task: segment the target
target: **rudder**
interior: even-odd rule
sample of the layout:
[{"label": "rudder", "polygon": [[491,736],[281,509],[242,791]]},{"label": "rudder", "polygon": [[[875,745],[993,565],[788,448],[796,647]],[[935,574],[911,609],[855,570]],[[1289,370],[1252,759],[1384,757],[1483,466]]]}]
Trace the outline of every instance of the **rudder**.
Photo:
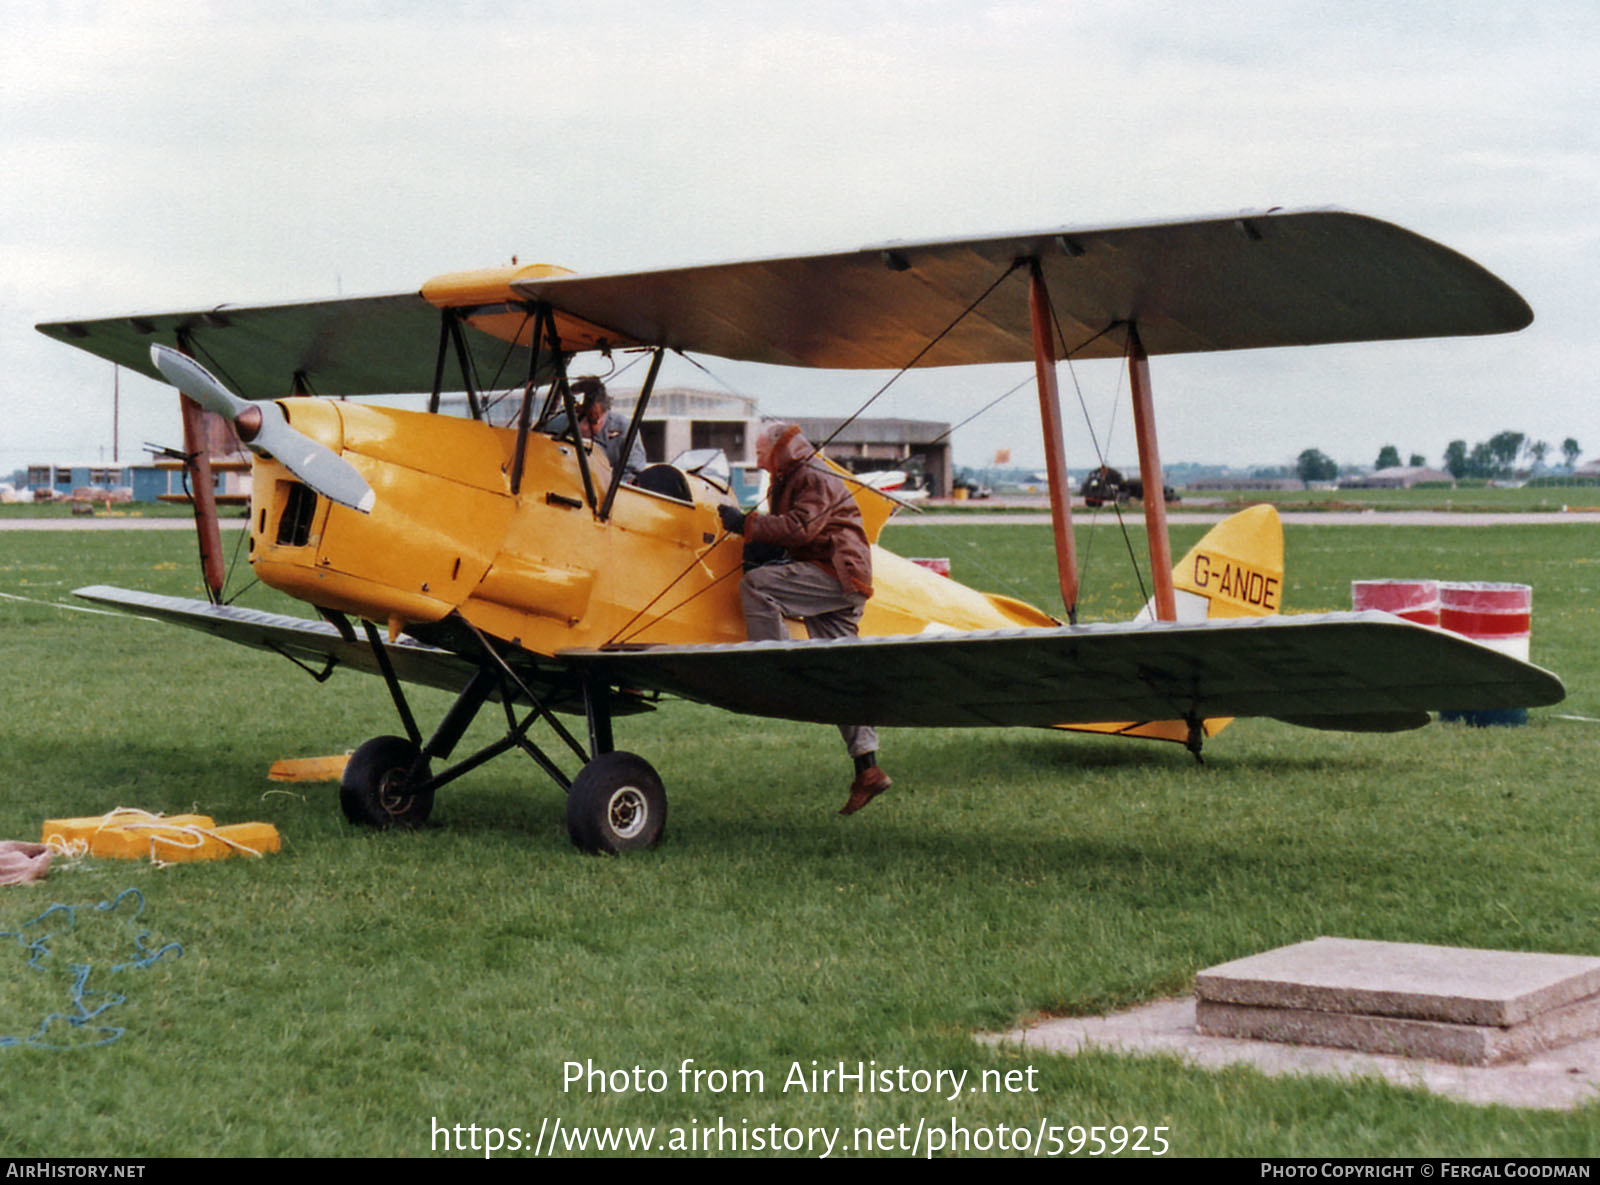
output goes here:
[{"label": "rudder", "polygon": [[[1246,508],[1217,524],[1174,566],[1173,579],[1178,621],[1193,622],[1214,618],[1234,618],[1271,615],[1281,611],[1284,571],[1282,528],[1276,508],[1264,504]],[[1061,729],[1189,743],[1191,730],[1184,720],[1061,725]],[[1202,738],[1216,736],[1232,718],[1213,718],[1200,722]],[[1156,620],[1153,598],[1134,619],[1137,623]]]}]

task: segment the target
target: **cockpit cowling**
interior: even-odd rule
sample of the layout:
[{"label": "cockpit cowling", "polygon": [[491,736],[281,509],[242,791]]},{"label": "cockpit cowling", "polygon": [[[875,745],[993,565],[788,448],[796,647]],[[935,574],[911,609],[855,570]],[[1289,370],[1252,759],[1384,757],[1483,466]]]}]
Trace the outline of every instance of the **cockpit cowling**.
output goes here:
[{"label": "cockpit cowling", "polygon": [[517,433],[471,420],[325,400],[289,399],[281,402],[295,428],[344,456],[376,493],[373,509],[367,516],[320,498],[272,458],[256,459],[250,557],[262,582],[319,607],[387,625],[392,632],[436,622],[455,612],[491,636],[549,656],[564,647],[604,644],[620,630],[646,628],[650,641],[738,641],[744,636],[737,600],[739,540],[722,536],[715,506],[732,500],[722,483],[677,469],[672,490],[624,484],[604,521],[595,509],[610,477],[603,451],[583,446],[592,481],[586,490],[574,442],[536,431],[528,437],[522,489],[513,496],[509,484]]},{"label": "cockpit cowling", "polygon": [[458,607],[481,581],[499,551],[514,505],[504,477],[509,448],[502,432],[477,422],[318,399],[287,399],[280,402],[294,428],[344,456],[370,484],[376,496],[372,512],[364,515],[320,498],[273,458],[256,459],[250,529],[251,562],[262,582],[319,607],[385,622],[434,622]]}]

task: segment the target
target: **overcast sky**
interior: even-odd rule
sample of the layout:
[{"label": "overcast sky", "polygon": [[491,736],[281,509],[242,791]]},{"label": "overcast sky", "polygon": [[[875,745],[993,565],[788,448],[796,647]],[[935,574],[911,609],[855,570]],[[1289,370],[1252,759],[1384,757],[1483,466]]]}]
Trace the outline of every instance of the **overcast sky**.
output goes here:
[{"label": "overcast sky", "polygon": [[[1342,462],[1369,464],[1388,442],[1437,464],[1449,439],[1477,441],[1507,427],[1600,455],[1593,315],[1600,292],[1600,4],[1576,0],[1517,6],[1468,0],[1230,4],[1140,2],[546,3],[43,2],[0,3],[0,469],[111,455],[111,366],[35,333],[39,320],[413,290],[432,274],[519,260],[556,262],[589,273],[851,248],[882,242],[1285,207],[1338,206],[1391,220],[1466,253],[1512,284],[1534,308],[1535,324],[1516,336],[1155,358],[1152,367],[1165,460],[1282,464],[1313,445]],[[706,360],[713,371],[775,413],[847,414],[881,385],[884,375],[771,370]],[[1026,375],[1016,367],[921,372],[894,386],[870,414],[960,421]],[[1063,373],[1069,462],[1093,460],[1072,377],[1115,464],[1134,457],[1121,368],[1096,362]],[[1041,462],[1036,402],[1026,389],[954,436],[957,463],[981,464],[999,447],[1025,465]],[[123,376],[122,457],[146,440],[175,444],[180,432],[171,389]],[[682,366],[662,381],[711,385]]]}]

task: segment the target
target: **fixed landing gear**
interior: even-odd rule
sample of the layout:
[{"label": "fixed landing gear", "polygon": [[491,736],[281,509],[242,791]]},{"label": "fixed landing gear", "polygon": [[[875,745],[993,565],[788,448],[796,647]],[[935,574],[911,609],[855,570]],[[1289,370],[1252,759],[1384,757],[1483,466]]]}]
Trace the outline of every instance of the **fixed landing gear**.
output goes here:
[{"label": "fixed landing gear", "polygon": [[431,811],[435,795],[432,787],[420,790],[412,788],[431,779],[427,762],[417,768],[420,749],[408,739],[395,736],[382,736],[366,741],[351,756],[341,780],[340,803],[346,818],[354,824],[380,828],[395,827],[414,828],[423,825]]},{"label": "fixed landing gear", "polygon": [[574,781],[567,797],[566,817],[570,837],[576,846],[587,852],[612,853],[653,847],[660,839],[665,826],[667,806],[666,795],[658,774],[645,760],[631,753],[615,751],[599,755],[585,766]]},{"label": "fixed landing gear", "polygon": [[[491,642],[473,629],[481,649],[480,666],[432,735],[424,743],[378,631],[363,621],[372,648],[408,736],[379,736],[364,743],[351,757],[341,783],[340,802],[348,821],[379,828],[420,826],[428,819],[436,789],[503,752],[520,747],[567,793],[566,818],[571,841],[581,850],[593,853],[615,853],[654,847],[664,832],[667,803],[661,779],[647,761],[633,754],[612,750],[612,688],[585,679],[565,685],[564,694],[581,691],[587,724],[587,747],[554,716],[544,699],[501,657]],[[482,706],[492,698],[499,699],[506,715],[505,735],[434,776],[430,763],[447,761]],[[528,738],[529,728],[540,719],[584,765],[575,779],[569,779],[551,757]],[[519,701],[530,707],[520,719],[512,706]]]}]

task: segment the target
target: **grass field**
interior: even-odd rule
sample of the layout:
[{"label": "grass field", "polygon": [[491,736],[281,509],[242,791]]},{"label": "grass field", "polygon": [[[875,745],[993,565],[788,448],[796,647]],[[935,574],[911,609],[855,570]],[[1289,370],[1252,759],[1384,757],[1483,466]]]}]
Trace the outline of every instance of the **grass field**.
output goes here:
[{"label": "grass field", "polygon": [[[1288,527],[1290,610],[1346,608],[1350,578],[1406,576],[1525,581],[1536,586],[1534,658],[1566,678],[1570,699],[1517,730],[1438,727],[1390,738],[1304,732],[1268,721],[1242,721],[1210,745],[1202,768],[1176,747],[1019,731],[895,730],[884,741],[895,790],[851,821],[834,816],[850,774],[831,729],[743,719],[682,703],[618,724],[617,745],[647,755],[673,795],[666,843],[622,860],[582,857],[567,842],[558,792],[525,759],[502,757],[443,792],[429,828],[407,835],[358,833],[342,821],[333,786],[274,788],[263,777],[272,758],[340,751],[397,726],[380,682],[340,672],[322,687],[283,661],[190,633],[44,605],[94,581],[195,596],[192,541],[186,533],[0,534],[0,594],[0,636],[7,704],[0,740],[0,838],[36,838],[41,820],[126,806],[277,823],[286,851],[264,860],[174,867],[95,860],[58,868],[37,887],[0,889],[0,930],[16,930],[55,903],[85,905],[139,888],[148,943],[181,942],[183,955],[127,970],[136,928],[89,910],[42,973],[13,939],[0,939],[0,1037],[27,1037],[71,989],[68,956],[91,966],[87,989],[125,994],[101,1019],[127,1031],[103,1047],[51,1027],[70,1048],[0,1047],[6,1155],[428,1155],[433,1119],[443,1126],[640,1125],[664,1145],[675,1128],[856,1127],[1081,1124],[1163,1126],[1174,1155],[1600,1155],[1600,1107],[1564,1114],[1473,1107],[1371,1081],[1288,1080],[1103,1054],[1069,1059],[979,1046],[972,1036],[1045,1014],[1090,1014],[1189,991],[1199,968],[1319,934],[1540,951],[1600,954],[1600,848],[1592,813],[1600,744],[1600,718],[1600,555],[1589,527]],[[1046,527],[942,527],[900,531],[903,549],[952,556],[957,577],[1049,604],[1054,577]],[[790,1067],[812,1064],[965,1071],[1032,1069],[1036,1090],[961,1096],[783,1090]],[[1141,599],[1119,539],[1102,527],[1080,540],[1089,617],[1126,616]],[[665,1071],[665,1089],[601,1093],[562,1086],[564,1063]],[[677,1068],[689,1057],[702,1069],[761,1071],[761,1089],[684,1091]],[[412,701],[429,729],[449,697],[420,691]],[[1202,528],[1174,530],[1179,554]],[[245,601],[283,608],[258,588]]]},{"label": "grass field", "polygon": [[1519,488],[1498,488],[1464,485],[1454,488],[1379,489],[1255,491],[1196,491],[1187,495],[1187,500],[1216,499],[1225,507],[1246,506],[1265,499],[1287,511],[1347,510],[1357,509],[1388,510],[1432,510],[1446,512],[1549,512],[1572,508],[1593,509],[1600,506],[1600,489],[1591,484],[1566,486],[1526,486]]},{"label": "grass field", "polygon": [[[112,503],[109,509],[99,504],[91,504],[93,517],[110,518],[191,518],[192,512],[187,505],[152,502],[135,503]],[[0,520],[13,519],[46,519],[75,517],[75,504],[65,501],[44,503],[16,503],[0,504]],[[242,517],[236,509],[223,508],[222,514],[223,520]]]},{"label": "grass field", "polygon": [[[1591,482],[1584,484],[1498,488],[1467,484],[1454,488],[1416,488],[1408,489],[1181,491],[1181,500],[1173,507],[1178,513],[1189,507],[1211,511],[1268,501],[1287,512],[1314,512],[1332,510],[1434,510],[1448,512],[1548,512],[1569,508],[1594,509],[1600,506],[1600,488]],[[1037,491],[1038,505],[1008,505],[1005,498],[939,503],[938,514],[947,515],[1036,512],[1044,503],[1043,487]],[[108,512],[97,508],[96,515],[118,517],[189,517],[191,512],[186,505],[156,503],[114,504]],[[11,519],[71,517],[74,508],[67,502],[0,505],[0,521]],[[237,508],[222,509],[224,524],[241,516]]]},{"label": "grass field", "polygon": [[[1491,488],[1483,485],[1436,488],[1391,489],[1181,490],[1171,509],[1176,514],[1191,511],[1210,513],[1270,502],[1286,513],[1311,514],[1329,511],[1434,511],[1448,513],[1521,513],[1600,509],[1600,487],[1591,482],[1581,485],[1526,486],[1521,488]],[[994,498],[935,503],[930,509],[936,514],[948,516],[1036,513],[1048,504],[1043,486],[1001,491]],[[1080,499],[1075,499],[1076,514],[1094,514]],[[1138,516],[1139,502],[1128,503],[1124,512]],[[1109,507],[1099,513],[1111,515]]]}]

